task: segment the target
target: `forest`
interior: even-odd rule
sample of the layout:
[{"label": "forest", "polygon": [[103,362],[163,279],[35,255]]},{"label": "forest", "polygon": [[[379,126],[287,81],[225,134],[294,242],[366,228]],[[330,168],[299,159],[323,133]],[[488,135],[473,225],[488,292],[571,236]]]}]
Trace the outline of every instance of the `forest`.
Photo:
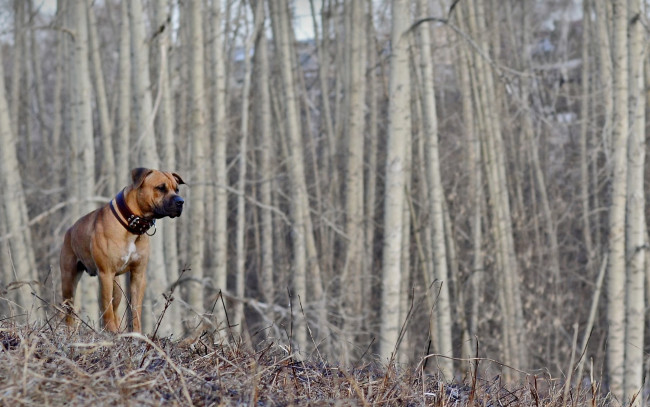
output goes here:
[{"label": "forest", "polygon": [[[131,170],[139,166],[178,173],[187,182],[179,188],[186,203],[182,217],[157,221],[151,247],[143,312],[143,333],[153,338],[261,351],[269,342],[283,343],[296,360],[355,366],[371,363],[416,368],[452,383],[472,376],[514,384],[538,376],[560,385],[588,386],[596,382],[615,405],[644,406],[648,399],[650,266],[645,194],[647,107],[650,86],[648,2],[637,0],[0,0],[0,323],[18,327],[49,325],[62,330],[59,254],[65,232],[80,216],[106,204],[131,182]],[[75,297],[78,330],[101,331],[98,278],[83,275]],[[122,303],[120,330],[128,331],[128,307]]]}]

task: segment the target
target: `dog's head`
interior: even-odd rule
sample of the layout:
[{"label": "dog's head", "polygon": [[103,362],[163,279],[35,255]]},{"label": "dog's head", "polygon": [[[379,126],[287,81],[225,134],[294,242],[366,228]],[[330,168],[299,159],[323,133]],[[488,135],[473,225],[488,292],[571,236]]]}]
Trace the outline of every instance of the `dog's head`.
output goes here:
[{"label": "dog's head", "polygon": [[145,168],[136,168],[132,170],[133,189],[137,195],[137,202],[143,215],[158,218],[169,217],[173,218],[181,215],[184,203],[184,199],[178,194],[180,185],[185,183],[181,177],[175,173],[166,172]]}]

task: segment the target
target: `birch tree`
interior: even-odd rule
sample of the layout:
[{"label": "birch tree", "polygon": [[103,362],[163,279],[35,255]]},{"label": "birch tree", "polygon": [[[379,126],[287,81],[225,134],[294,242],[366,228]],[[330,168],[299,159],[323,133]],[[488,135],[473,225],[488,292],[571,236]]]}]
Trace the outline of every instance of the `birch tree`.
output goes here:
[{"label": "birch tree", "polygon": [[[460,90],[462,97],[462,110],[463,130],[467,138],[468,184],[471,216],[470,214],[472,254],[472,262],[470,278],[471,292],[471,304],[468,321],[469,334],[478,340],[479,336],[478,324],[479,318],[479,307],[483,298],[482,294],[484,267],[482,241],[483,236],[482,223],[483,177],[481,169],[481,146],[477,128],[479,120],[474,118],[474,105],[473,101],[475,96],[472,92],[472,79],[470,67],[472,59],[468,54],[468,46],[461,46],[459,52],[459,59],[458,68],[460,80]],[[456,12],[456,20],[461,28],[466,30],[467,25],[464,11],[461,6]]]},{"label": "birch tree", "polygon": [[[299,107],[297,89],[294,73],[292,59],[291,30],[288,5],[286,0],[270,2],[272,16],[271,20],[276,48],[277,61],[284,93],[285,127],[285,135],[287,142],[289,156],[287,160],[290,180],[291,197],[292,241],[292,248],[294,259],[292,266],[293,293],[292,298],[295,307],[299,307],[298,300],[304,304],[307,300],[307,273],[308,266],[315,273],[319,273],[317,258],[310,258],[308,264],[308,245],[314,249],[313,240],[313,230],[309,213],[309,206],[305,176],[303,144],[301,137],[302,132],[299,114]],[[307,341],[305,320],[301,315],[294,318],[294,339],[301,352],[306,350]],[[319,289],[320,283],[320,274],[313,274],[313,286]],[[322,293],[315,292],[315,300],[319,302],[323,300]],[[325,309],[325,304],[320,303],[320,309]],[[320,322],[321,327],[325,327],[325,321]]]},{"label": "birch tree", "polygon": [[604,105],[604,123],[602,133],[602,140],[606,157],[609,160],[612,153],[612,134],[613,120],[612,116],[614,107],[613,102],[614,98],[612,80],[613,80],[612,53],[613,48],[610,45],[610,34],[608,24],[607,6],[609,2],[602,0],[595,0],[596,30],[598,45],[598,54],[600,81],[603,93],[601,99]]},{"label": "birch tree", "polygon": [[9,115],[15,130],[18,131],[19,127],[19,118],[21,90],[21,81],[23,72],[22,70],[25,44],[25,8],[26,2],[22,0],[14,0],[14,11],[15,15],[14,20],[14,58],[12,67],[12,71],[10,87],[10,111]]},{"label": "birch tree", "polygon": [[630,130],[627,148],[627,189],[626,228],[625,232],[626,248],[625,260],[627,269],[625,294],[625,347],[624,398],[625,402],[634,399],[634,406],[641,406],[643,397],[638,392],[643,392],[644,380],[644,337],[646,301],[644,297],[645,269],[647,246],[647,231],[645,213],[644,173],[646,146],[645,140],[646,124],[645,116],[646,110],[644,71],[647,41],[641,18],[643,3],[639,0],[628,2],[629,40],[628,58],[629,62],[629,112]]},{"label": "birch tree", "polygon": [[[158,89],[160,101],[158,119],[158,126],[160,137],[161,154],[160,158],[161,166],[168,171],[176,170],[176,139],[174,131],[174,106],[167,49],[170,47],[171,18],[167,0],[155,0],[154,5],[154,24],[157,34],[156,38],[158,47],[156,68],[158,76]],[[166,222],[162,234],[163,245],[168,287],[176,282],[179,276],[179,265],[177,235],[177,222]],[[182,334],[180,305],[178,301],[172,303],[166,312],[166,327],[170,328],[162,333]]]},{"label": "birch tree", "polygon": [[202,22],[202,0],[191,0],[188,5],[189,21],[191,29],[189,42],[190,62],[190,91],[191,103],[190,112],[190,138],[193,169],[191,176],[196,182],[191,185],[189,214],[191,228],[189,246],[189,256],[191,267],[190,276],[195,279],[187,286],[188,302],[194,312],[199,314],[203,313],[203,288],[202,282],[205,253],[204,247],[205,233],[204,227],[206,190],[204,181],[207,177],[207,153],[209,147],[207,140],[206,111],[205,112],[206,100],[204,84],[204,46]]},{"label": "birch tree", "polygon": [[[237,198],[236,240],[236,285],[235,294],[240,298],[244,298],[245,294],[246,270],[246,255],[245,234],[246,210],[245,199],[247,168],[247,155],[249,135],[249,121],[248,116],[252,74],[252,62],[251,51],[263,23],[263,14],[260,9],[264,6],[262,1],[258,1],[254,8],[254,26],[252,31],[245,40],[244,81],[242,89],[241,117],[238,172],[238,189],[240,193]],[[244,311],[243,302],[239,301],[235,304],[234,324],[238,326],[238,330],[243,334],[243,325]]]},{"label": "birch tree", "polygon": [[[223,26],[224,14],[221,9],[221,0],[212,0],[210,15],[212,40],[210,49],[212,60],[212,66],[210,70],[211,82],[211,129],[213,149],[212,154],[212,168],[214,180],[216,184],[213,195],[212,215],[214,224],[213,228],[215,235],[213,239],[211,277],[215,289],[226,289],[227,278],[228,244],[228,196],[226,188],[228,184],[227,157],[226,152],[228,132],[226,67],[225,63],[226,55],[224,48],[227,36],[225,35]],[[217,320],[225,322],[225,315],[218,310]]]},{"label": "birch tree", "polygon": [[12,268],[3,271],[3,279],[7,283],[14,280],[20,283],[12,297],[15,302],[22,310],[15,310],[16,314],[32,311],[30,307],[33,302],[29,285],[36,279],[36,270],[33,253],[28,252],[32,250],[31,241],[31,233],[29,228],[25,228],[21,223],[21,212],[26,210],[26,204],[17,152],[17,137],[11,127],[10,112],[5,92],[4,71],[2,60],[2,54],[0,51],[0,144],[2,148],[0,152],[0,180],[6,188],[6,192],[2,198],[2,217],[0,221],[6,226],[6,230],[12,237],[8,240],[10,253],[3,253],[3,257],[8,256]]},{"label": "birch tree", "polygon": [[[419,39],[421,86],[421,92],[422,126],[425,143],[426,178],[429,192],[429,209],[432,225],[432,252],[436,280],[441,284],[439,289],[436,307],[436,333],[432,332],[431,337],[437,338],[437,348],[439,353],[447,357],[436,360],[444,377],[452,377],[453,373],[452,346],[449,280],[444,227],[443,204],[444,194],[441,177],[439,151],[437,114],[436,109],[433,63],[433,59],[431,55],[431,42],[428,24],[421,24],[417,32]],[[426,17],[428,13],[427,1],[419,0],[418,5],[421,17]]]},{"label": "birch tree", "polygon": [[[151,43],[146,34],[147,21],[144,16],[143,7],[141,0],[134,0],[129,3],[129,21],[131,32],[131,43],[132,59],[131,63],[134,98],[136,104],[135,108],[137,123],[137,130],[132,145],[138,167],[145,167],[159,169],[160,163],[154,129],[155,110],[152,99],[149,57],[149,48]],[[168,287],[167,274],[163,246],[163,239],[153,237],[150,241],[151,251],[147,274],[148,278],[147,290],[142,315],[142,328],[144,332],[151,331],[155,320],[159,317],[162,312],[165,300],[162,294],[166,292]],[[159,234],[165,236],[165,225],[163,221],[156,225]],[[161,326],[160,334],[165,335],[169,333],[169,324],[164,322]]]},{"label": "birch tree", "polygon": [[613,88],[613,129],[612,150],[613,164],[611,202],[609,212],[608,254],[609,262],[607,281],[607,320],[608,326],[607,345],[607,371],[612,394],[624,403],[625,336],[626,332],[625,310],[626,248],[625,235],[626,197],[628,176],[627,157],[629,125],[628,94],[628,42],[627,38],[628,24],[628,9],[626,0],[615,0],[613,4],[613,71],[614,75]]},{"label": "birch tree", "polygon": [[129,5],[127,1],[120,1],[120,29],[119,50],[117,99],[118,99],[116,118],[117,126],[116,143],[115,148],[116,180],[119,180],[116,185],[129,179],[130,164],[129,149],[130,144],[131,94],[130,90],[131,84],[130,30],[129,9]]},{"label": "birch tree", "polygon": [[353,0],[348,3],[351,13],[350,17],[355,23],[351,24],[349,37],[350,57],[348,66],[349,72],[349,105],[348,114],[346,184],[345,203],[347,247],[346,258],[342,278],[342,283],[345,288],[344,311],[348,316],[344,321],[345,325],[344,330],[347,336],[346,343],[354,343],[356,334],[359,330],[361,318],[363,300],[361,288],[362,283],[361,279],[363,267],[364,240],[363,235],[364,212],[363,203],[364,193],[363,170],[365,129],[366,49],[365,38],[366,32],[365,25],[366,21],[364,9],[365,2]]},{"label": "birch tree", "polygon": [[[272,195],[272,161],[274,146],[272,135],[272,119],[269,76],[268,41],[263,28],[257,34],[255,49],[255,67],[256,71],[255,78],[257,78],[255,92],[258,96],[252,101],[256,111],[258,124],[256,132],[259,136],[259,153],[258,176],[261,182],[259,190],[261,205],[261,250],[262,262],[260,276],[263,298],[266,303],[273,304],[275,300],[274,269],[273,226]],[[255,7],[255,18],[265,22],[265,9],[263,0],[256,0],[263,5]],[[266,313],[267,321],[273,321],[274,317],[273,308],[269,307]]]},{"label": "birch tree", "polygon": [[[74,99],[74,125],[77,138],[74,142],[75,160],[79,159],[81,167],[74,178],[78,186],[76,198],[79,202],[79,213],[76,214],[75,218],[94,210],[96,205],[85,198],[95,194],[95,160],[94,137],[92,117],[90,72],[89,67],[89,44],[87,10],[87,1],[73,1],[69,3],[71,22],[75,23],[74,60],[74,79],[71,83],[73,87],[72,95]],[[82,293],[83,302],[78,302],[94,322],[99,316],[98,294],[99,286],[98,278],[91,277],[84,272],[79,286]]]},{"label": "birch tree", "polygon": [[[379,136],[379,106],[378,99],[381,77],[377,72],[377,50],[375,38],[376,34],[373,21],[373,0],[367,0],[367,21],[366,25],[367,31],[367,65],[369,69],[367,81],[368,127],[366,134],[367,140],[367,173],[364,181],[365,189],[364,201],[365,207],[365,261],[362,280],[362,298],[366,299],[363,303],[362,315],[371,316],[371,306],[369,300],[373,291],[373,271],[375,263],[374,253],[376,237],[377,190],[378,180],[378,154],[380,141]],[[364,326],[367,331],[372,323],[371,318],[365,318]]]},{"label": "birch tree", "polygon": [[[515,253],[510,206],[505,172],[504,149],[500,122],[497,111],[498,106],[493,75],[484,58],[473,51],[471,55],[473,61],[469,68],[474,69],[473,75],[475,79],[474,88],[477,95],[477,107],[480,111],[478,115],[484,119],[484,131],[481,135],[481,145],[489,195],[489,211],[493,223],[492,230],[495,243],[496,261],[500,291],[499,296],[500,306],[504,316],[502,325],[504,344],[504,359],[509,364],[524,366],[527,358],[524,345],[523,316],[519,284],[518,268]],[[470,31],[477,40],[483,55],[489,55],[489,39],[483,34],[486,30],[486,20],[483,0],[466,3],[466,9]],[[506,370],[506,378],[511,374]]]},{"label": "birch tree", "polygon": [[404,201],[404,182],[405,139],[410,136],[411,128],[410,113],[408,36],[406,32],[409,27],[409,0],[392,0],[391,7],[392,16],[388,124],[388,130],[384,206],[384,234],[382,264],[382,282],[379,353],[383,359],[389,359],[397,345],[401,321],[399,319],[400,290],[402,274],[400,264],[402,245],[402,221]]},{"label": "birch tree", "polygon": [[591,12],[591,2],[588,0],[583,0],[583,17],[582,21],[583,27],[581,50],[582,69],[581,74],[581,90],[580,119],[581,117],[579,142],[580,148],[580,171],[581,175],[580,190],[580,196],[582,208],[583,238],[590,268],[593,269],[594,256],[590,214],[589,189],[590,183],[588,146],[589,113],[590,101],[589,95],[590,87],[590,71],[591,67],[590,52],[591,37],[592,33]]},{"label": "birch tree", "polygon": [[100,54],[100,49],[96,19],[94,10],[91,2],[87,8],[90,59],[92,63],[92,77],[94,80],[95,97],[101,133],[101,138],[102,146],[101,150],[102,158],[102,172],[107,178],[107,183],[106,188],[109,194],[116,194],[117,182],[115,171],[115,161],[112,138],[113,134],[112,122],[110,115],[104,78],[103,65]]}]

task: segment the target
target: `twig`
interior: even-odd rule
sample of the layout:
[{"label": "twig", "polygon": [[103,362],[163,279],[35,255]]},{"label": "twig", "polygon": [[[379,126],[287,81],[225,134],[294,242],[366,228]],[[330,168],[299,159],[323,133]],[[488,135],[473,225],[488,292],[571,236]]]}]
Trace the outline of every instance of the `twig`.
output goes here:
[{"label": "twig", "polygon": [[[163,318],[168,308],[173,300],[173,294],[174,290],[177,286],[177,284],[173,284],[172,288],[168,294],[163,293],[164,298],[166,299],[164,307],[157,321],[156,326],[151,339],[151,343],[156,340],[157,333],[161,324]],[[142,368],[147,355],[151,348],[151,346],[148,342],[144,352],[140,363],[139,368]],[[181,271],[177,280],[178,281],[186,271],[188,269],[184,268]]]},{"label": "twig", "polygon": [[53,308],[58,312],[63,314],[67,316],[68,313],[72,315],[88,328],[96,334],[100,334],[93,327],[86,322],[75,312],[73,307],[69,304],[65,304],[67,309],[65,311],[54,305],[50,303],[46,300],[37,295],[35,292],[31,292],[32,295],[41,301],[45,304]]},{"label": "twig", "polygon": [[475,356],[476,360],[474,364],[474,370],[472,380],[472,384],[469,397],[468,406],[473,406],[476,393],[476,388],[478,372],[479,359],[479,347],[478,336],[476,339],[476,351]]},{"label": "twig", "polygon": [[314,344],[315,350],[319,357],[321,361],[325,361],[318,348],[318,345],[315,340],[313,336],[312,331],[309,325],[309,323],[304,311],[300,296],[298,296],[299,305],[300,307],[301,313],[305,321],[305,323],[308,333],[313,344]]}]

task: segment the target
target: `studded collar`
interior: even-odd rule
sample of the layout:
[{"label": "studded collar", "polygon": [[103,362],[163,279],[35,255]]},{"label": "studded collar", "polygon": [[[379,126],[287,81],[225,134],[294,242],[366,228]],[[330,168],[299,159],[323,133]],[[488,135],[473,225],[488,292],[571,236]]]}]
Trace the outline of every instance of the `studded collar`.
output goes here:
[{"label": "studded collar", "polygon": [[[131,211],[126,203],[124,196],[124,189],[117,194],[117,196],[109,204],[113,214],[123,227],[129,232],[138,235],[144,234],[153,226],[155,226],[155,219],[140,217],[136,215]],[[118,216],[118,209],[122,217]],[[115,202],[117,209],[117,211],[113,203]]]}]

